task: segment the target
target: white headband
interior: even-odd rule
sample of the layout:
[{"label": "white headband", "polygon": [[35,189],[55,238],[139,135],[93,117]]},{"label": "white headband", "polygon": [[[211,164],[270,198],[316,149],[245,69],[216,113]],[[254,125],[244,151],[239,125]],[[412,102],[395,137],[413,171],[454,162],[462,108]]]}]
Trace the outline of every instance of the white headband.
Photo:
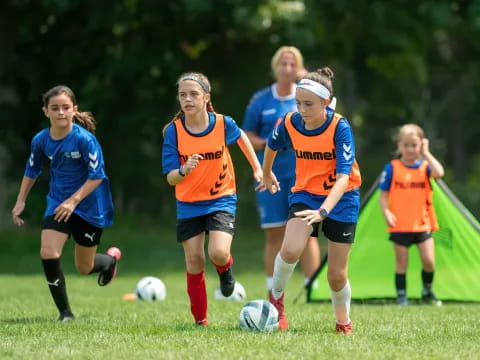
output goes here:
[{"label": "white headband", "polygon": [[323,85],[315,81],[308,79],[302,79],[297,85],[297,87],[299,87],[309,91],[315,94],[321,98],[326,100],[330,99],[331,94],[329,90]]}]

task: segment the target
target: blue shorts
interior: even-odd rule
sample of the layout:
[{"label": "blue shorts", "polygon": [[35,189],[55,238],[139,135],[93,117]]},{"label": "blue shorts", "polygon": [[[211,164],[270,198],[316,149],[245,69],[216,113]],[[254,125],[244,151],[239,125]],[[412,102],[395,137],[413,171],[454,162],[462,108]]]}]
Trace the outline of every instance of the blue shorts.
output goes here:
[{"label": "blue shorts", "polygon": [[279,227],[284,226],[287,222],[289,211],[289,205],[288,198],[292,192],[290,191],[294,184],[295,180],[294,178],[279,180],[281,190],[274,194],[272,194],[267,190],[263,192],[256,191],[257,208],[259,213],[261,228],[264,229]]}]

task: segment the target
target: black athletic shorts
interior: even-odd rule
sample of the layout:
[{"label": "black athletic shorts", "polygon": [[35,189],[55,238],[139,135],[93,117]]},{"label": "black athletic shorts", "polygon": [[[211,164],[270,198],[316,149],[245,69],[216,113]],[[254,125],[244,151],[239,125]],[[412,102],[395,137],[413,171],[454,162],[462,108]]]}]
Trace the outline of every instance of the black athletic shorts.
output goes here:
[{"label": "black athletic shorts", "polygon": [[[318,237],[319,233],[319,225],[322,224],[322,231],[326,238],[334,242],[343,243],[353,243],[356,229],[356,223],[341,222],[327,217],[327,218],[320,223],[316,223],[312,224],[313,230],[310,236]],[[305,204],[301,203],[295,203],[290,206],[288,217],[288,220],[292,218],[297,217],[294,213],[298,211],[307,210],[313,210]]]},{"label": "black athletic shorts", "polygon": [[195,236],[204,232],[208,234],[209,230],[216,231],[221,231],[233,235],[235,230],[235,216],[232,214],[225,211],[218,211],[201,216],[183,219],[178,219],[176,227],[177,235],[177,242],[180,243]]},{"label": "black athletic shorts", "polygon": [[42,229],[49,229],[64,233],[73,237],[74,241],[78,244],[86,247],[90,247],[99,245],[103,229],[92,225],[74,213],[72,214],[67,222],[59,222],[54,219],[54,215],[46,216],[43,221]]},{"label": "black athletic shorts", "polygon": [[432,232],[395,232],[390,234],[389,239],[396,244],[403,246],[408,247],[414,244],[418,244],[432,237]]}]

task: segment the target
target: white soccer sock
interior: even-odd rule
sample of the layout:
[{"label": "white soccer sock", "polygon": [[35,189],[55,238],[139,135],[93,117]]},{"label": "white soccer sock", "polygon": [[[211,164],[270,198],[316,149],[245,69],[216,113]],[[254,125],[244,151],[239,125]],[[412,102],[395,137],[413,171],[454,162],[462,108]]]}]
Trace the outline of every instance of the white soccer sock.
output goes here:
[{"label": "white soccer sock", "polygon": [[281,257],[279,252],[275,259],[274,267],[273,282],[272,294],[275,299],[279,299],[282,295],[285,289],[286,285],[292,274],[298,261],[292,264],[287,264]]},{"label": "white soccer sock", "polygon": [[350,310],[351,294],[351,290],[350,285],[348,279],[347,282],[343,289],[337,292],[331,290],[331,294],[332,302],[336,317],[337,323],[341,325],[346,325],[351,322],[349,316]]},{"label": "white soccer sock", "polygon": [[273,276],[267,276],[266,278],[266,282],[267,290],[270,291],[273,287]]}]

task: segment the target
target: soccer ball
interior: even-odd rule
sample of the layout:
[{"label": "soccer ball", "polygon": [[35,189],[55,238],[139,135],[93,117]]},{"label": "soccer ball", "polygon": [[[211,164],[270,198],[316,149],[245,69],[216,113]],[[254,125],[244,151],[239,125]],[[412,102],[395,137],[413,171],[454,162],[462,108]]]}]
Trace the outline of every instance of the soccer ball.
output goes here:
[{"label": "soccer ball", "polygon": [[226,297],[222,295],[220,288],[216,288],[214,294],[214,298],[217,300],[227,300],[238,301],[242,301],[246,299],[246,292],[244,288],[239,282],[235,282],[235,284],[233,292],[230,296]]},{"label": "soccer ball", "polygon": [[239,319],[240,321],[240,328],[246,330],[269,332],[278,329],[278,311],[271,303],[265,300],[255,300],[247,303],[241,310]]},{"label": "soccer ball", "polygon": [[136,298],[140,300],[151,301],[160,301],[166,299],[166,287],[162,280],[158,278],[152,276],[148,276],[141,279],[137,284],[135,291]]}]

